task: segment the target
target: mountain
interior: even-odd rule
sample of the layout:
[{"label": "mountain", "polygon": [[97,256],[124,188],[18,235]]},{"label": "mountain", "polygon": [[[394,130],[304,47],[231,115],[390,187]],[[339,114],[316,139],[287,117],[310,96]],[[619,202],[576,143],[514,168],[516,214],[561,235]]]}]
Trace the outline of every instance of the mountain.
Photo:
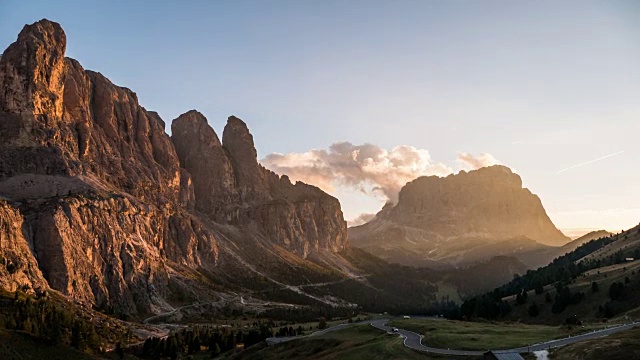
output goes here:
[{"label": "mountain", "polygon": [[[110,314],[137,320],[153,314],[179,314],[179,305],[238,303],[254,312],[289,304],[335,308],[367,303],[380,307],[387,305],[425,309],[434,299],[429,277],[438,277],[430,272],[416,273],[401,282],[394,278],[396,268],[380,260],[368,261],[367,256],[349,249],[346,224],[338,200],[315,187],[272,173],[258,163],[252,135],[243,120],[230,116],[220,139],[202,114],[192,109],[173,120],[171,137],[165,132],[166,124],[157,113],[141,107],[134,91],[114,84],[102,74],[85,69],[75,60],[65,57],[66,35],[58,23],[43,20],[26,26],[0,57],[0,284],[2,290],[35,293],[52,290],[77,303]],[[322,294],[315,289],[343,282],[343,296]],[[414,299],[403,298],[398,287],[421,287]],[[382,279],[391,278],[392,286],[367,280],[374,270]],[[189,311],[219,311],[214,308],[193,307]],[[250,306],[240,299],[253,299]]]},{"label": "mountain", "polygon": [[443,178],[435,176],[421,177],[407,184],[401,189],[397,205],[387,204],[369,223],[349,229],[349,237],[352,245],[361,248],[390,261],[415,265],[429,265],[434,266],[446,264],[459,265],[481,261],[497,255],[511,255],[565,245],[570,240],[555,227],[547,215],[539,198],[523,187],[521,178],[505,166],[496,165],[468,172],[463,171]]}]

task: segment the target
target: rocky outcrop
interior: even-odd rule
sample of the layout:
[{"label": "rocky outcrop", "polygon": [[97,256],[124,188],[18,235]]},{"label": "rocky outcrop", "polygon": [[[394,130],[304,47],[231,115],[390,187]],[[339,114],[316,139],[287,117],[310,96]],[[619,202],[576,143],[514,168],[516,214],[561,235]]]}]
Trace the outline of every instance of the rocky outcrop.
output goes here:
[{"label": "rocky outcrop", "polygon": [[13,114],[46,115],[53,120],[59,120],[62,115],[62,92],[64,85],[64,54],[66,47],[66,37],[59,24],[48,21],[39,21],[34,24],[25,26],[18,36],[17,41],[10,45],[3,53],[0,64],[0,111]]},{"label": "rocky outcrop", "polygon": [[139,105],[136,94],[128,89],[113,85],[109,80],[99,73],[84,70],[75,60],[67,59],[66,63],[67,69],[64,97],[64,118],[73,123],[76,130],[76,158],[82,163],[83,171],[93,174],[102,182],[123,190],[141,199],[165,201],[180,201],[188,203],[189,199],[180,196],[188,196],[188,181],[185,174],[181,174],[178,159],[169,137],[165,132],[164,123],[156,112],[149,112]]},{"label": "rocky outcrop", "polygon": [[72,130],[62,121],[65,74],[65,60],[66,36],[58,24],[46,21],[42,21],[25,26],[14,43],[7,48],[0,59],[0,145],[2,149],[0,156],[0,179],[22,173],[53,174],[67,175],[77,172],[77,166],[72,157],[65,157],[59,144],[73,143]]},{"label": "rocky outcrop", "polygon": [[43,290],[47,288],[47,283],[40,270],[27,240],[28,234],[24,234],[24,223],[22,215],[19,210],[6,201],[0,198],[0,287],[5,290],[10,291],[14,291],[18,289],[25,291],[30,291]]},{"label": "rocky outcrop", "polygon": [[223,132],[223,144],[228,153],[229,159],[233,166],[238,191],[242,199],[256,199],[265,198],[267,191],[265,187],[264,170],[261,165],[257,162],[257,154],[254,143],[253,138],[244,122],[232,115],[228,120]]},{"label": "rocky outcrop", "polygon": [[[492,166],[469,172],[463,172],[443,178],[435,176],[421,177],[405,185],[400,192],[398,203],[384,208],[370,223],[349,230],[353,245],[369,249],[379,254],[404,252],[407,257],[415,256],[424,260],[444,260],[456,263],[465,262],[465,253],[474,253],[474,261],[478,261],[484,249],[499,243],[504,255],[510,255],[518,249],[510,249],[508,240],[513,239],[517,247],[522,247],[522,239],[527,239],[534,247],[559,246],[569,241],[553,224],[547,215],[539,198],[523,187],[520,177],[505,166]],[[486,253],[487,257],[497,255]]]},{"label": "rocky outcrop", "polygon": [[346,227],[338,200],[312,186],[301,183],[292,184],[286,176],[281,177],[261,166],[258,162],[252,135],[243,121],[233,116],[229,118],[224,130],[222,143],[203,115],[195,111],[189,111],[172,122],[172,137],[182,166],[192,174],[196,198],[196,208],[218,222],[244,226],[255,225],[266,238],[304,257],[315,250],[341,251],[347,244]]},{"label": "rocky outcrop", "polygon": [[215,131],[209,126],[205,117],[199,112],[192,110],[175,119],[171,125],[172,135],[172,140],[179,158],[181,166],[192,176],[193,186],[196,201],[195,206],[198,210],[207,213],[215,212],[221,203],[229,203],[234,201],[235,177],[232,165]]},{"label": "rocky outcrop", "polygon": [[[217,271],[224,258],[226,269],[255,271],[250,262],[239,257],[252,253],[238,247],[259,243],[262,250],[285,249],[283,259],[292,256],[286,249],[305,257],[315,250],[336,252],[346,247],[346,227],[338,201],[314,187],[299,183],[295,185],[258,165],[252,135],[241,119],[230,118],[221,142],[204,117],[195,111],[187,112],[173,123],[173,140],[165,133],[165,124],[158,114],[142,107],[133,91],[113,84],[102,74],[84,69],[77,61],[65,57],[66,37],[60,26],[46,19],[25,27],[0,59],[0,226],[0,286],[10,290],[19,287],[34,291],[49,286],[76,300],[122,314],[157,312],[170,308],[167,300],[178,281],[193,292],[194,279],[207,275],[214,282],[217,273],[228,277],[227,270]],[[237,248],[220,246],[220,237]]]}]

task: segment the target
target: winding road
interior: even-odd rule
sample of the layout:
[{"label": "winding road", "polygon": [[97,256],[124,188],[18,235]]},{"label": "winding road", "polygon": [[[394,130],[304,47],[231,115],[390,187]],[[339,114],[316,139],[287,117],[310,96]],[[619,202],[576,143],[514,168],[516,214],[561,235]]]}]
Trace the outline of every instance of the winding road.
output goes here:
[{"label": "winding road", "polygon": [[[516,348],[499,350],[494,350],[495,353],[526,353],[559,347],[585,340],[597,338],[610,335],[622,331],[627,330],[640,325],[640,321],[636,321],[631,323],[618,325],[582,334],[561,339],[553,340],[528,346]],[[404,345],[415,350],[439,354],[461,356],[475,356],[482,355],[485,351],[456,350],[435,348],[423,345],[421,335],[414,332],[402,329],[397,329],[397,333],[401,335],[404,339]],[[348,324],[342,324],[313,333],[305,336],[283,337],[273,337],[266,340],[268,345],[272,345],[306,337],[311,337],[321,335],[326,333],[343,329],[350,326],[362,324],[370,324],[376,328],[389,333],[394,333],[393,328],[386,325],[389,319],[378,319],[380,320],[365,321]]]}]

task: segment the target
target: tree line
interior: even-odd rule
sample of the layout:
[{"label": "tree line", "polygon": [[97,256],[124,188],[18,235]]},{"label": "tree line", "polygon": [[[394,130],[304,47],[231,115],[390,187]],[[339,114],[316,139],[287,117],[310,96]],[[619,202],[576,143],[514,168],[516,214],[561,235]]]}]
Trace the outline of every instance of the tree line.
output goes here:
[{"label": "tree line", "polygon": [[193,354],[201,352],[209,352],[212,358],[224,353],[236,349],[238,344],[242,344],[246,347],[249,347],[273,336],[273,329],[268,323],[260,323],[257,328],[245,331],[241,330],[234,331],[227,327],[220,329],[209,326],[194,326],[189,328],[171,332],[167,337],[160,338],[156,337],[148,338],[144,343],[140,352],[135,354],[145,359],[159,359],[164,358],[177,359],[180,354]]},{"label": "tree line", "polygon": [[17,290],[11,298],[4,297],[0,300],[2,312],[0,316],[0,326],[5,329],[21,331],[53,345],[67,345],[82,351],[88,350],[99,351],[102,344],[94,323],[90,321],[77,316],[68,305],[54,300],[45,292],[38,295],[28,295]]},{"label": "tree line", "polygon": [[[555,284],[556,293],[554,297],[547,293],[545,299],[546,303],[551,303],[551,309],[554,314],[560,314],[569,306],[581,302],[585,297],[585,293],[572,291],[568,285],[584,272],[601,267],[625,262],[625,253],[621,250],[605,258],[577,261],[611,243],[617,239],[613,236],[596,239],[584,244],[573,251],[555,259],[549,264],[536,270],[530,270],[522,276],[515,275],[512,281],[497,288],[490,292],[467,299],[459,306],[448,306],[444,314],[449,318],[458,319],[480,318],[493,319],[507,315],[512,309],[511,304],[505,299],[511,296],[515,297],[514,306],[522,305],[527,302],[527,292],[533,290],[538,294],[542,294],[546,285]],[[530,304],[528,314],[534,317],[539,314],[538,304]],[[640,249],[636,249],[631,254],[640,255]],[[619,285],[614,284],[614,293],[617,294]]]}]

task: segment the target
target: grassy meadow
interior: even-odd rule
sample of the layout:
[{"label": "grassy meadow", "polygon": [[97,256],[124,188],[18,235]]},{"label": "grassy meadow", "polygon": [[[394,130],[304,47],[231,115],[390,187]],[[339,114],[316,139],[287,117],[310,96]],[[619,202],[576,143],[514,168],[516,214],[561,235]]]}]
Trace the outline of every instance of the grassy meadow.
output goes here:
[{"label": "grassy meadow", "polygon": [[564,337],[594,329],[589,326],[571,328],[564,326],[531,325],[519,323],[495,323],[421,319],[399,319],[390,321],[388,325],[408,330],[424,335],[423,344],[438,348],[445,348],[471,350],[504,349],[525,346],[541,342]]}]

